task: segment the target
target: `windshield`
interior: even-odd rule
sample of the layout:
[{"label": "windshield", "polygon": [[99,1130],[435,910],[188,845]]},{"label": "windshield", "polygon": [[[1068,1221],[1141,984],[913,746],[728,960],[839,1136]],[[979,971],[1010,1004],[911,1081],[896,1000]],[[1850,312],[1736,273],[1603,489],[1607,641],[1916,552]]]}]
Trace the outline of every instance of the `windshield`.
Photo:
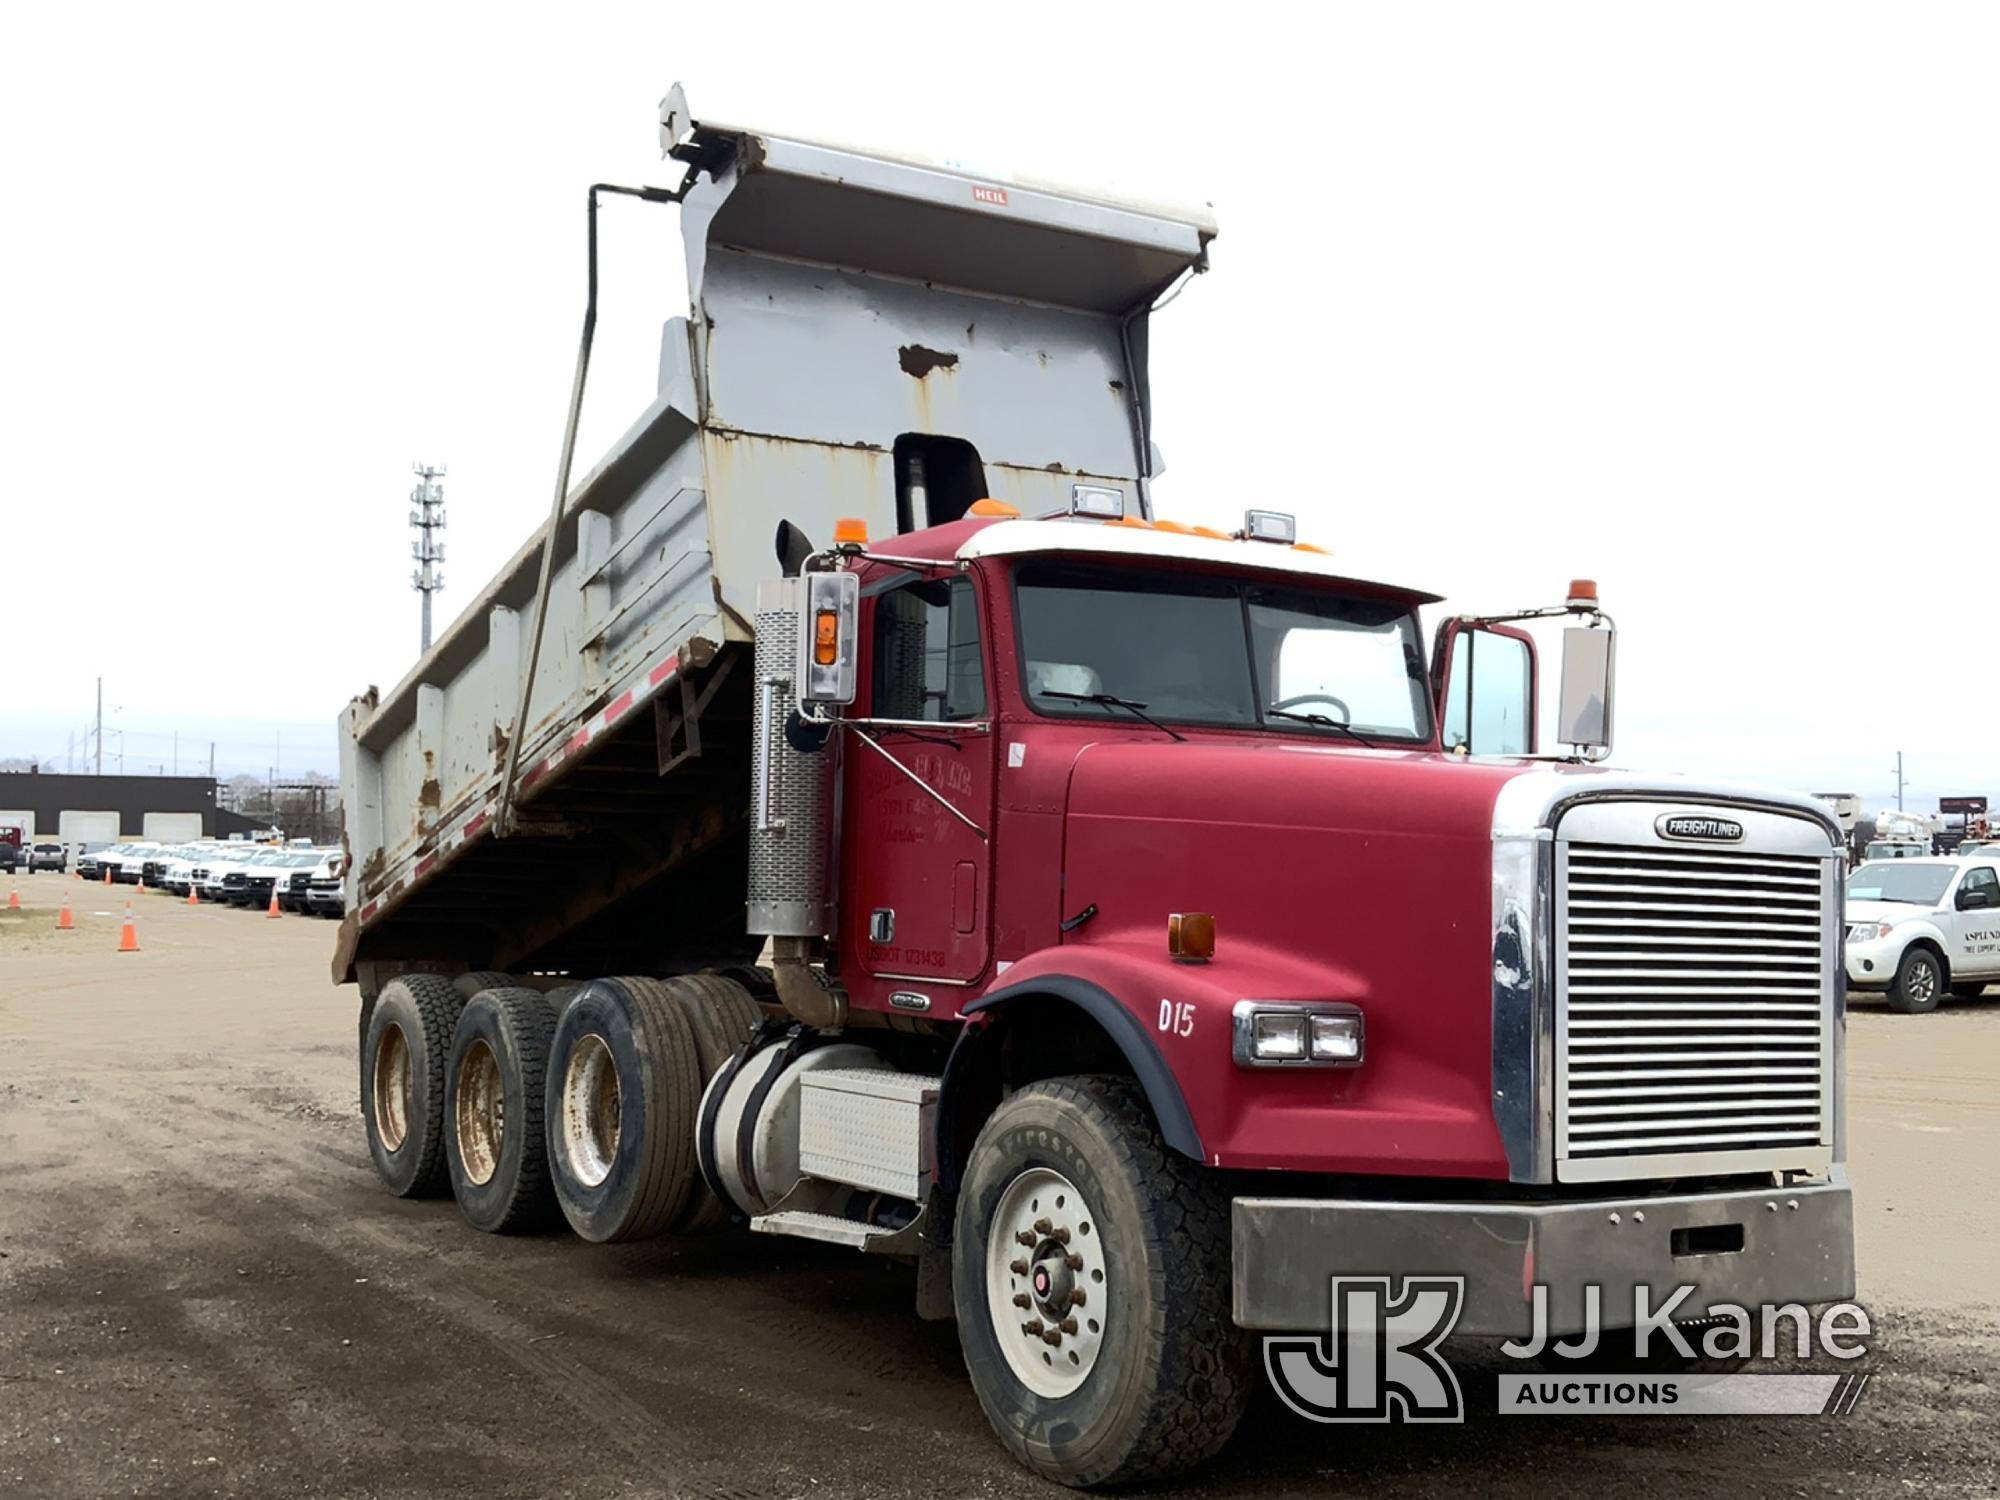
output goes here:
[{"label": "windshield", "polygon": [[1849,876],[1846,892],[1849,900],[1876,900],[1935,907],[1942,899],[1957,866],[1928,861],[1899,860],[1891,862],[1864,864]]},{"label": "windshield", "polygon": [[1026,696],[1038,713],[1094,718],[1130,718],[1112,699],[1125,699],[1163,722],[1323,733],[1348,728],[1369,740],[1422,743],[1431,736],[1431,718],[1415,615],[1402,604],[1233,579],[1150,575],[1054,564],[1033,564],[1020,569],[1016,590]]}]

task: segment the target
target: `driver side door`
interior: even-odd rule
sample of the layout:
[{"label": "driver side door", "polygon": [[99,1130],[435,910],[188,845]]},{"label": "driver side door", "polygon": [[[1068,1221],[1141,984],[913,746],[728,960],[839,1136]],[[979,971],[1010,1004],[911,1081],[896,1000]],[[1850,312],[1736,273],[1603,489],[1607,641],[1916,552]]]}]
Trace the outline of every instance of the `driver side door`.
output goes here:
[{"label": "driver side door", "polygon": [[843,747],[844,826],[856,836],[845,840],[842,922],[861,971],[879,980],[966,986],[983,974],[989,955],[991,894],[988,831],[993,825],[995,770],[981,598],[972,578],[904,581],[875,595],[863,648],[868,654],[868,731],[881,750],[856,742]]}]

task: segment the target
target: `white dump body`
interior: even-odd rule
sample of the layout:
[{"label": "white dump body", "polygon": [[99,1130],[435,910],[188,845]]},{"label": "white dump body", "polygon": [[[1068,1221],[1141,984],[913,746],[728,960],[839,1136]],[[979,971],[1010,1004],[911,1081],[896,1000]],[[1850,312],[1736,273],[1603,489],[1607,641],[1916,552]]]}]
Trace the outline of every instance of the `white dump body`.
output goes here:
[{"label": "white dump body", "polygon": [[[1178,278],[1205,265],[1209,215],[1148,210],[755,131],[671,122],[674,153],[695,175],[681,206],[693,316],[665,326],[657,399],[569,495],[555,539],[547,623],[523,732],[515,799],[522,825],[506,843],[547,838],[555,864],[492,866],[456,888],[445,873],[492,832],[502,766],[528,658],[543,533],[535,534],[400,684],[354,700],[340,722],[349,910],[335,976],[347,979],[378,931],[399,956],[466,957],[511,910],[595,909],[577,883],[626,885],[644,873],[625,868],[613,881],[572,858],[580,838],[614,846],[629,799],[549,796],[612,737],[662,736],[657,773],[669,776],[669,701],[693,715],[695,682],[750,632],[758,582],[777,575],[773,538],[786,520],[823,546],[838,516],[862,517],[875,538],[956,519],[973,500],[990,496],[1033,516],[1065,509],[1074,483],[1116,486],[1141,513],[1155,459],[1147,434],[1147,309]],[[532,943],[490,953],[519,960]]]}]

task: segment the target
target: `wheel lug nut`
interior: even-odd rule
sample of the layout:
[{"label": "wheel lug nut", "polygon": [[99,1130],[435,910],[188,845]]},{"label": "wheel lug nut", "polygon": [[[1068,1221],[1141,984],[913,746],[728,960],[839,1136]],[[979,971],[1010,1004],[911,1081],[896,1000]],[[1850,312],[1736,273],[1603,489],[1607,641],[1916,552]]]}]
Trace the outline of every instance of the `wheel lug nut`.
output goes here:
[{"label": "wheel lug nut", "polygon": [[1080,1255],[1072,1253],[1065,1257],[1065,1262],[1068,1268],[1073,1271],[1081,1271],[1084,1266],[1084,1261]]},{"label": "wheel lug nut", "polygon": [[1025,1335],[1036,1337],[1045,1337],[1043,1322],[1038,1319],[1032,1319],[1022,1324],[1022,1330]]},{"label": "wheel lug nut", "polygon": [[1052,1347],[1060,1345],[1062,1338],[1062,1332],[1056,1329],[1049,1329],[1041,1335],[1044,1342]]},{"label": "wheel lug nut", "polygon": [[1025,1294],[1016,1294],[1012,1300],[1014,1305],[1020,1308],[1025,1309],[1031,1305],[1030,1298]]},{"label": "wheel lug nut", "polygon": [[1077,1306],[1085,1305],[1087,1298],[1086,1291],[1082,1288],[1072,1288],[1069,1294],[1070,1305]]},{"label": "wheel lug nut", "polygon": [[1062,1332],[1074,1335],[1078,1332],[1078,1323],[1074,1316],[1063,1320],[1059,1326]]},{"label": "wheel lug nut", "polygon": [[1036,1236],[1028,1231],[1019,1231],[1015,1236],[1016,1242],[1021,1245],[1031,1247],[1037,1243]]},{"label": "wheel lug nut", "polygon": [[1071,1236],[1070,1230],[1065,1226],[1053,1230],[1051,1236],[1058,1242],[1065,1245],[1069,1243]]},{"label": "wheel lug nut", "polygon": [[1010,1262],[1009,1269],[1011,1274],[1024,1277],[1029,1271],[1028,1261],[1021,1259]]},{"label": "wheel lug nut", "polygon": [[1033,1228],[1042,1236],[1052,1236],[1054,1232],[1052,1224],[1048,1218],[1044,1217],[1035,1221]]}]

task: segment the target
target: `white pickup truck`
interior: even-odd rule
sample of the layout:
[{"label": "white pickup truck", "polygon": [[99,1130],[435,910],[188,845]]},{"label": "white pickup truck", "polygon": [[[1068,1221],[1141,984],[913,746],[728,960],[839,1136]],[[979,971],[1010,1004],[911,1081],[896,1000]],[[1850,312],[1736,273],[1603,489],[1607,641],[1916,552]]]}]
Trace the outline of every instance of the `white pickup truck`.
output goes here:
[{"label": "white pickup truck", "polygon": [[1845,967],[1852,988],[1887,991],[1890,1007],[1905,1014],[1935,1010],[1945,993],[1973,998],[2000,977],[2000,851],[1986,851],[1969,857],[1902,859],[1864,863],[1847,880]]}]

